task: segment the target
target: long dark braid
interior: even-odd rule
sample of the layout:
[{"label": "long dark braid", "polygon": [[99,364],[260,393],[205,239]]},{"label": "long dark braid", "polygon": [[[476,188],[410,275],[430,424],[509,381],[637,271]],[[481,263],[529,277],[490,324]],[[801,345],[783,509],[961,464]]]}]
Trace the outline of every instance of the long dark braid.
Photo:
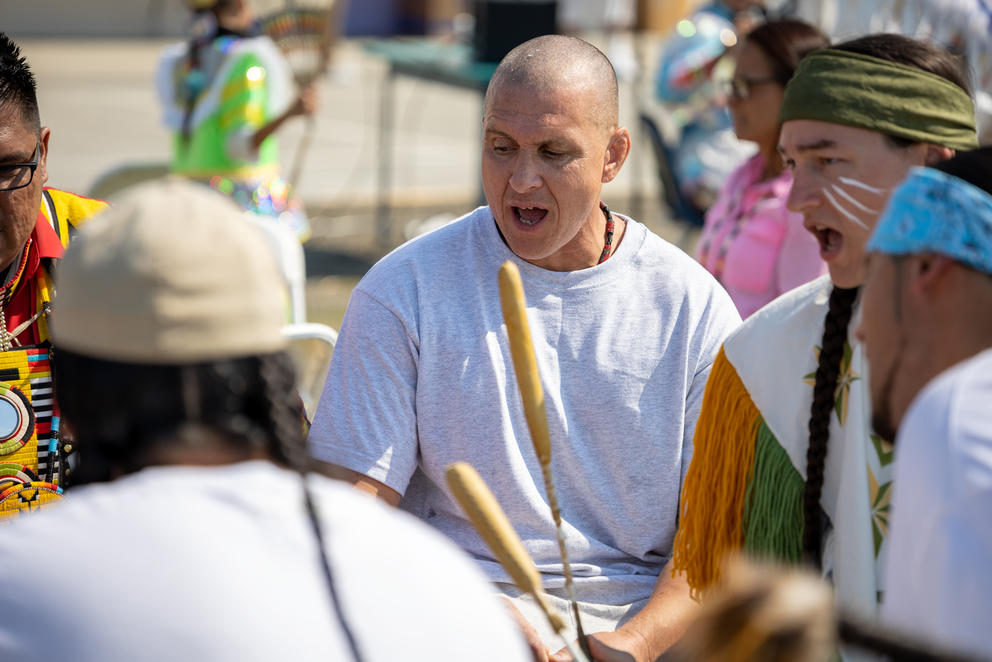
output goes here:
[{"label": "long dark braid", "polygon": [[850,321],[858,292],[857,288],[848,289],[835,287],[831,291],[818,360],[809,423],[809,444],[807,452],[806,480],[803,496],[804,530],[803,537],[803,547],[805,560],[818,569],[821,565],[822,526],[820,499],[824,478],[824,468],[828,447],[830,418],[835,406],[835,395]]},{"label": "long dark braid", "polygon": [[344,612],[327,555],[323,529],[307,478],[311,462],[303,434],[303,416],[302,403],[296,390],[294,372],[289,358],[285,353],[260,357],[259,372],[268,404],[271,432],[277,446],[273,451],[277,456],[281,455],[288,466],[300,473],[304,504],[314,535],[322,569],[335,613],[355,662],[361,662],[362,658],[355,637]]},{"label": "long dark braid", "polygon": [[301,422],[301,404],[295,387],[293,367],[289,358],[283,353],[258,356],[258,370],[265,399],[266,414],[269,420],[270,436],[274,443],[272,450],[273,455],[293,470],[304,473],[309,469],[309,458],[307,452]]}]

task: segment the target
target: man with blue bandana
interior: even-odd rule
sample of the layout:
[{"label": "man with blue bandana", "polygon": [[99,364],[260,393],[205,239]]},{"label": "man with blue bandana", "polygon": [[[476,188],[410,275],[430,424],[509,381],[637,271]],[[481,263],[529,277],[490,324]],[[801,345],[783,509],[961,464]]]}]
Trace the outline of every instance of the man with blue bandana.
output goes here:
[{"label": "man with blue bandana", "polygon": [[992,147],[962,154],[933,168],[916,168],[894,192],[867,247],[870,256],[859,331],[871,369],[870,382],[874,429],[895,438],[895,466],[889,553],[882,617],[893,626],[976,656],[992,653],[992,631],[988,626],[992,605],[992,520],[992,394]]}]

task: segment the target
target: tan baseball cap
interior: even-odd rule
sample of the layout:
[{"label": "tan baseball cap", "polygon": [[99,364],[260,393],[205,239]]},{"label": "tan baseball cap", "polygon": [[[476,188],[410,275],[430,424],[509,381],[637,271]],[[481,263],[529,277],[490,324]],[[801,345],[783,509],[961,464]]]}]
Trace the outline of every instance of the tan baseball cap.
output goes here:
[{"label": "tan baseball cap", "polygon": [[287,346],[281,331],[286,318],[287,292],[272,251],[258,230],[251,226],[231,200],[209,188],[174,176],[132,188],[113,205],[84,224],[68,249],[57,271],[52,328],[54,346],[95,358],[141,364],[183,364],[276,352]]}]

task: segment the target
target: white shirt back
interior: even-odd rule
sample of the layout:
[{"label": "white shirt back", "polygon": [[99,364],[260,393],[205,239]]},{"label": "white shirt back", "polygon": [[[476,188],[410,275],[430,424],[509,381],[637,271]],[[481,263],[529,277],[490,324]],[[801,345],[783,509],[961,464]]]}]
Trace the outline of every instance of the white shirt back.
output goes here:
[{"label": "white shirt back", "polygon": [[[0,623],[0,660],[45,658],[77,661],[351,660],[318,559],[314,534],[304,511],[300,477],[267,462],[248,462],[220,467],[167,467],[147,469],[113,483],[79,488],[69,493],[63,504],[20,519],[3,528],[0,537],[0,592],[9,604]],[[312,475],[310,481],[322,522],[327,554],[344,613],[365,661],[459,659],[528,660],[522,639],[482,576],[452,544],[411,517],[388,508],[342,484]]]},{"label": "white shirt back", "polygon": [[915,636],[938,642],[951,649],[992,657],[992,475],[992,349],[947,370],[927,385],[908,409],[897,436],[889,561],[882,616],[889,624]]}]

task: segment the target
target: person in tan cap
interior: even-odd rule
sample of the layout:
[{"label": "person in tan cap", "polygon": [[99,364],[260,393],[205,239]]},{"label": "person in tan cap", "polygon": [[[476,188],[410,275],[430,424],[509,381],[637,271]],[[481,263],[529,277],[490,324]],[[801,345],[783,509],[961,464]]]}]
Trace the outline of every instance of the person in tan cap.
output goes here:
[{"label": "person in tan cap", "polygon": [[55,508],[12,522],[0,538],[0,596],[30,596],[0,618],[0,660],[27,659],[43,650],[48,658],[78,661],[140,660],[421,660],[479,658],[490,660],[524,660],[528,654],[522,639],[474,566],[437,533],[356,493],[351,487],[306,473],[306,455],[292,370],[281,331],[284,292],[270,250],[230,200],[202,186],[171,179],[141,186],[84,227],[61,264],[53,330],[59,344],[56,363],[65,420],[78,437],[82,486]]}]

